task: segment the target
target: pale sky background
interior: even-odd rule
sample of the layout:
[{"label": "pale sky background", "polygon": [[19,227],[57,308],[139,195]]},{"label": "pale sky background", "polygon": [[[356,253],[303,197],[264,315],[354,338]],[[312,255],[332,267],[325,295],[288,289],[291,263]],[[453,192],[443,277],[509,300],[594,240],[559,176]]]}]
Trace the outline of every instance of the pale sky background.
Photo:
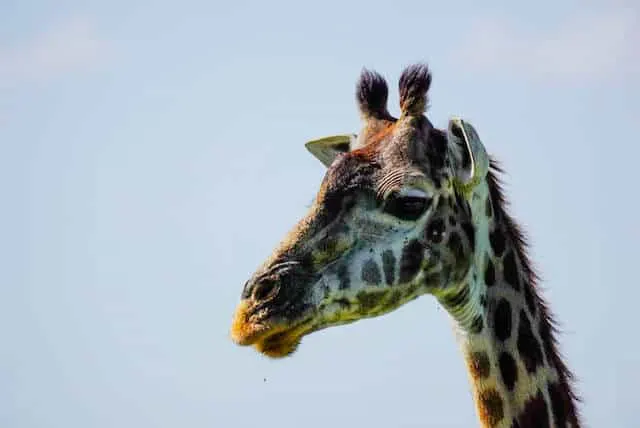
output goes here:
[{"label": "pale sky background", "polygon": [[[533,258],[545,281],[545,294],[563,327],[561,349],[578,377],[584,419],[588,427],[639,427],[640,346],[637,333],[639,208],[636,186],[640,145],[640,6],[637,1],[435,2],[260,1],[250,2],[1,1],[0,10],[0,428],[52,427],[266,427],[469,427],[477,424],[465,368],[447,315],[430,296],[416,300],[391,315],[309,335],[294,358],[274,362],[229,341],[228,328],[244,282],[309,205],[324,174],[322,165],[304,150],[305,140],[360,128],[353,97],[356,78],[364,65],[387,75],[393,90],[404,65],[427,60],[434,72],[430,117],[440,127],[454,114],[473,122],[489,150],[504,163],[513,212],[531,236]],[[397,94],[392,90],[391,107],[397,113]]]}]

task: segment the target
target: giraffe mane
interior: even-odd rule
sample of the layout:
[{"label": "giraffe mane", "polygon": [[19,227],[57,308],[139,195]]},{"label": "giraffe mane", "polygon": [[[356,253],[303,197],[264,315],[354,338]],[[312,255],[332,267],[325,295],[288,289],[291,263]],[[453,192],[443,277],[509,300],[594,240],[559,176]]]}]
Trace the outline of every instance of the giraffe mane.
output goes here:
[{"label": "giraffe mane", "polygon": [[[540,324],[539,329],[545,353],[558,372],[560,388],[549,393],[557,395],[550,400],[554,403],[553,413],[566,415],[566,419],[574,426],[579,426],[580,417],[576,402],[582,402],[581,398],[574,389],[575,376],[565,363],[558,348],[557,336],[560,332],[559,324],[550,310],[546,301],[538,292],[540,278],[528,253],[529,247],[528,238],[520,226],[508,211],[508,202],[504,194],[501,176],[504,172],[499,162],[494,158],[490,158],[490,167],[487,177],[488,189],[496,218],[504,227],[504,233],[513,245],[521,264],[521,268],[524,275],[524,282],[523,286],[526,300],[528,305],[536,305],[540,313]],[[562,409],[555,407],[562,405]]]}]

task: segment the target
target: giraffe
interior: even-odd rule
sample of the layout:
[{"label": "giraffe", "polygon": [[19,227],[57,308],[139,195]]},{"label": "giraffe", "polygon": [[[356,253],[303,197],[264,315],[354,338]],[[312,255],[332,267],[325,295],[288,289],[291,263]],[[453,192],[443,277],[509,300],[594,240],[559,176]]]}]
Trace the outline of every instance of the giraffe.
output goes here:
[{"label": "giraffe", "polygon": [[579,427],[578,398],[573,389],[573,377],[557,349],[556,324],[536,285],[540,281],[527,254],[528,244],[522,230],[509,213],[500,178],[501,166],[488,154],[473,125],[457,116],[449,120],[446,130],[435,128],[426,116],[432,74],[426,64],[415,64],[404,69],[399,80],[400,115],[396,119],[387,110],[388,84],[378,72],[363,69],[356,87],[356,99],[363,125],[359,134],[328,137],[307,143],[307,148],[328,168],[309,212],[298,222],[244,286],[231,326],[231,337],[239,346],[253,345],[258,352],[275,359],[293,355],[303,337],[319,330],[386,314],[424,294],[433,295],[451,316],[469,375],[476,411],[482,427]]}]

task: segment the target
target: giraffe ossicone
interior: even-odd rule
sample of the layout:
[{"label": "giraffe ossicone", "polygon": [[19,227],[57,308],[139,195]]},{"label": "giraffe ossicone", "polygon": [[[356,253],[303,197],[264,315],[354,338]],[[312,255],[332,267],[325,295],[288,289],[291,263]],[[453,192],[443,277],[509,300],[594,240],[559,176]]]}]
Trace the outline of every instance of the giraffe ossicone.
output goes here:
[{"label": "giraffe ossicone", "polygon": [[274,359],[292,355],[304,337],[318,330],[383,315],[420,296],[432,294],[455,320],[480,422],[485,427],[579,427],[572,376],[557,351],[554,322],[536,287],[537,277],[528,258],[525,236],[508,212],[498,176],[501,170],[488,154],[474,126],[454,116],[444,131],[433,126],[425,115],[432,73],[422,64],[406,67],[399,80],[401,115],[396,119],[387,111],[388,85],[380,74],[364,69],[356,86],[356,99],[363,125],[358,134],[335,135],[308,142],[305,147],[328,168],[309,212],[298,222],[244,286],[231,328],[231,337],[238,345],[253,346],[261,353]]}]

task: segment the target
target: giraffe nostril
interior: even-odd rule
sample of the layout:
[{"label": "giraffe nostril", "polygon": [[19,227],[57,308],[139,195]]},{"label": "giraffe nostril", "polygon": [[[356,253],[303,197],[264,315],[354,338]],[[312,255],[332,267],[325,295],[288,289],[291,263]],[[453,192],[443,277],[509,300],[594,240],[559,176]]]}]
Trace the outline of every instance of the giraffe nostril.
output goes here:
[{"label": "giraffe nostril", "polygon": [[276,292],[277,292],[277,281],[270,279],[266,279],[256,284],[256,285],[253,291],[253,297],[256,301],[260,301],[264,300]]}]

